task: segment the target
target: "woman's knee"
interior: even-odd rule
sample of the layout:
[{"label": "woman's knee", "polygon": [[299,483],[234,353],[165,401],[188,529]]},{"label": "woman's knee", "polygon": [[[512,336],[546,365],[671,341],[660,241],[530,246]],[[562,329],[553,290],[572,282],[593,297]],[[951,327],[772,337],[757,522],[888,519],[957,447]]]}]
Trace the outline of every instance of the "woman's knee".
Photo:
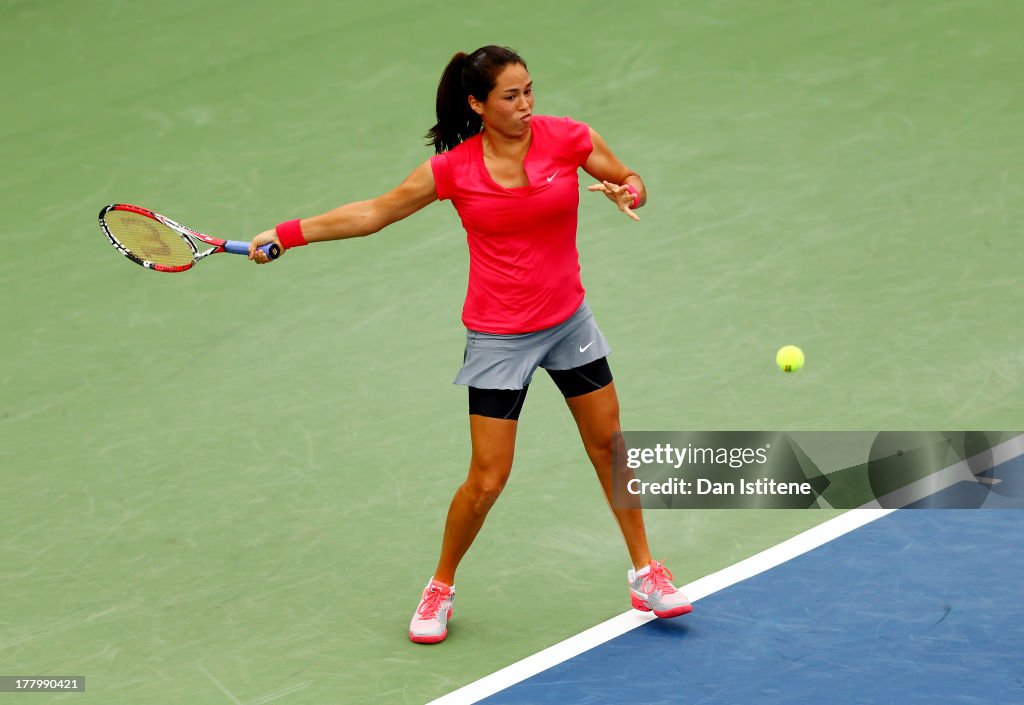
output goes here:
[{"label": "woman's knee", "polygon": [[475,454],[470,465],[470,471],[467,479],[466,487],[475,506],[479,508],[488,508],[493,505],[503,490],[511,471],[511,459],[481,457]]}]

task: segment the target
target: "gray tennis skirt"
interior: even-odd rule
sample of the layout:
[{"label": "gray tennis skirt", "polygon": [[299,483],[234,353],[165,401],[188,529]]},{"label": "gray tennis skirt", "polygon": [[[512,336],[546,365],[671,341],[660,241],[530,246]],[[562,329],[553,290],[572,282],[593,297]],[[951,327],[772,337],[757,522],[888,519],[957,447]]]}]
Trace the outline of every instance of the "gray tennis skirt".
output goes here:
[{"label": "gray tennis skirt", "polygon": [[609,354],[611,350],[600,330],[587,303],[583,302],[574,314],[561,324],[535,332],[520,334],[492,334],[467,329],[467,340],[463,365],[453,383],[485,389],[521,389],[530,383],[538,366],[550,370],[568,370],[593,362]]}]

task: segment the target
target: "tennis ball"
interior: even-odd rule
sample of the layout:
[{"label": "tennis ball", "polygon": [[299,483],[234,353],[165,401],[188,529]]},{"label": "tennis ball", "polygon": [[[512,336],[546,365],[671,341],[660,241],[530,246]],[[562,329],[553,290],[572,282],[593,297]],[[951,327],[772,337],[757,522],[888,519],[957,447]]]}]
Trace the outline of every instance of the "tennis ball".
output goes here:
[{"label": "tennis ball", "polygon": [[800,348],[791,345],[787,345],[779,349],[776,356],[776,362],[779,368],[785,372],[796,372],[804,365],[804,355]]}]

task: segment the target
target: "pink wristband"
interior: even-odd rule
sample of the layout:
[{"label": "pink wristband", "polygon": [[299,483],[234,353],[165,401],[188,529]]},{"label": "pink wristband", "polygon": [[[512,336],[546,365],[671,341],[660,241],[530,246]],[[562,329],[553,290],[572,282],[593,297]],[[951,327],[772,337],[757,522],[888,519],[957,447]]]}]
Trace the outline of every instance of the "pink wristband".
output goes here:
[{"label": "pink wristband", "polygon": [[303,235],[299,218],[289,221],[283,222],[276,226],[275,230],[282,247],[286,250],[295,247],[308,245],[307,241]]},{"label": "pink wristband", "polygon": [[637,189],[633,185],[626,183],[625,188],[635,197],[630,209],[636,209],[638,206],[640,201],[640,197]]}]

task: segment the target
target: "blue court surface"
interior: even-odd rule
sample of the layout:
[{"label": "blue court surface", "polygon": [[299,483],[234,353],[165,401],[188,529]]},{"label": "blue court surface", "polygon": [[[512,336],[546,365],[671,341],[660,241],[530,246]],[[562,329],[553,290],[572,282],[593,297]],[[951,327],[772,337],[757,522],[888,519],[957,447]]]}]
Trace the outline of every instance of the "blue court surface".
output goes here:
[{"label": "blue court surface", "polygon": [[483,700],[489,704],[700,703],[704,704],[773,703],[928,703],[1001,704],[1024,703],[1024,513],[1014,510],[898,510],[783,564],[700,600],[691,615],[673,620],[654,620]]}]

